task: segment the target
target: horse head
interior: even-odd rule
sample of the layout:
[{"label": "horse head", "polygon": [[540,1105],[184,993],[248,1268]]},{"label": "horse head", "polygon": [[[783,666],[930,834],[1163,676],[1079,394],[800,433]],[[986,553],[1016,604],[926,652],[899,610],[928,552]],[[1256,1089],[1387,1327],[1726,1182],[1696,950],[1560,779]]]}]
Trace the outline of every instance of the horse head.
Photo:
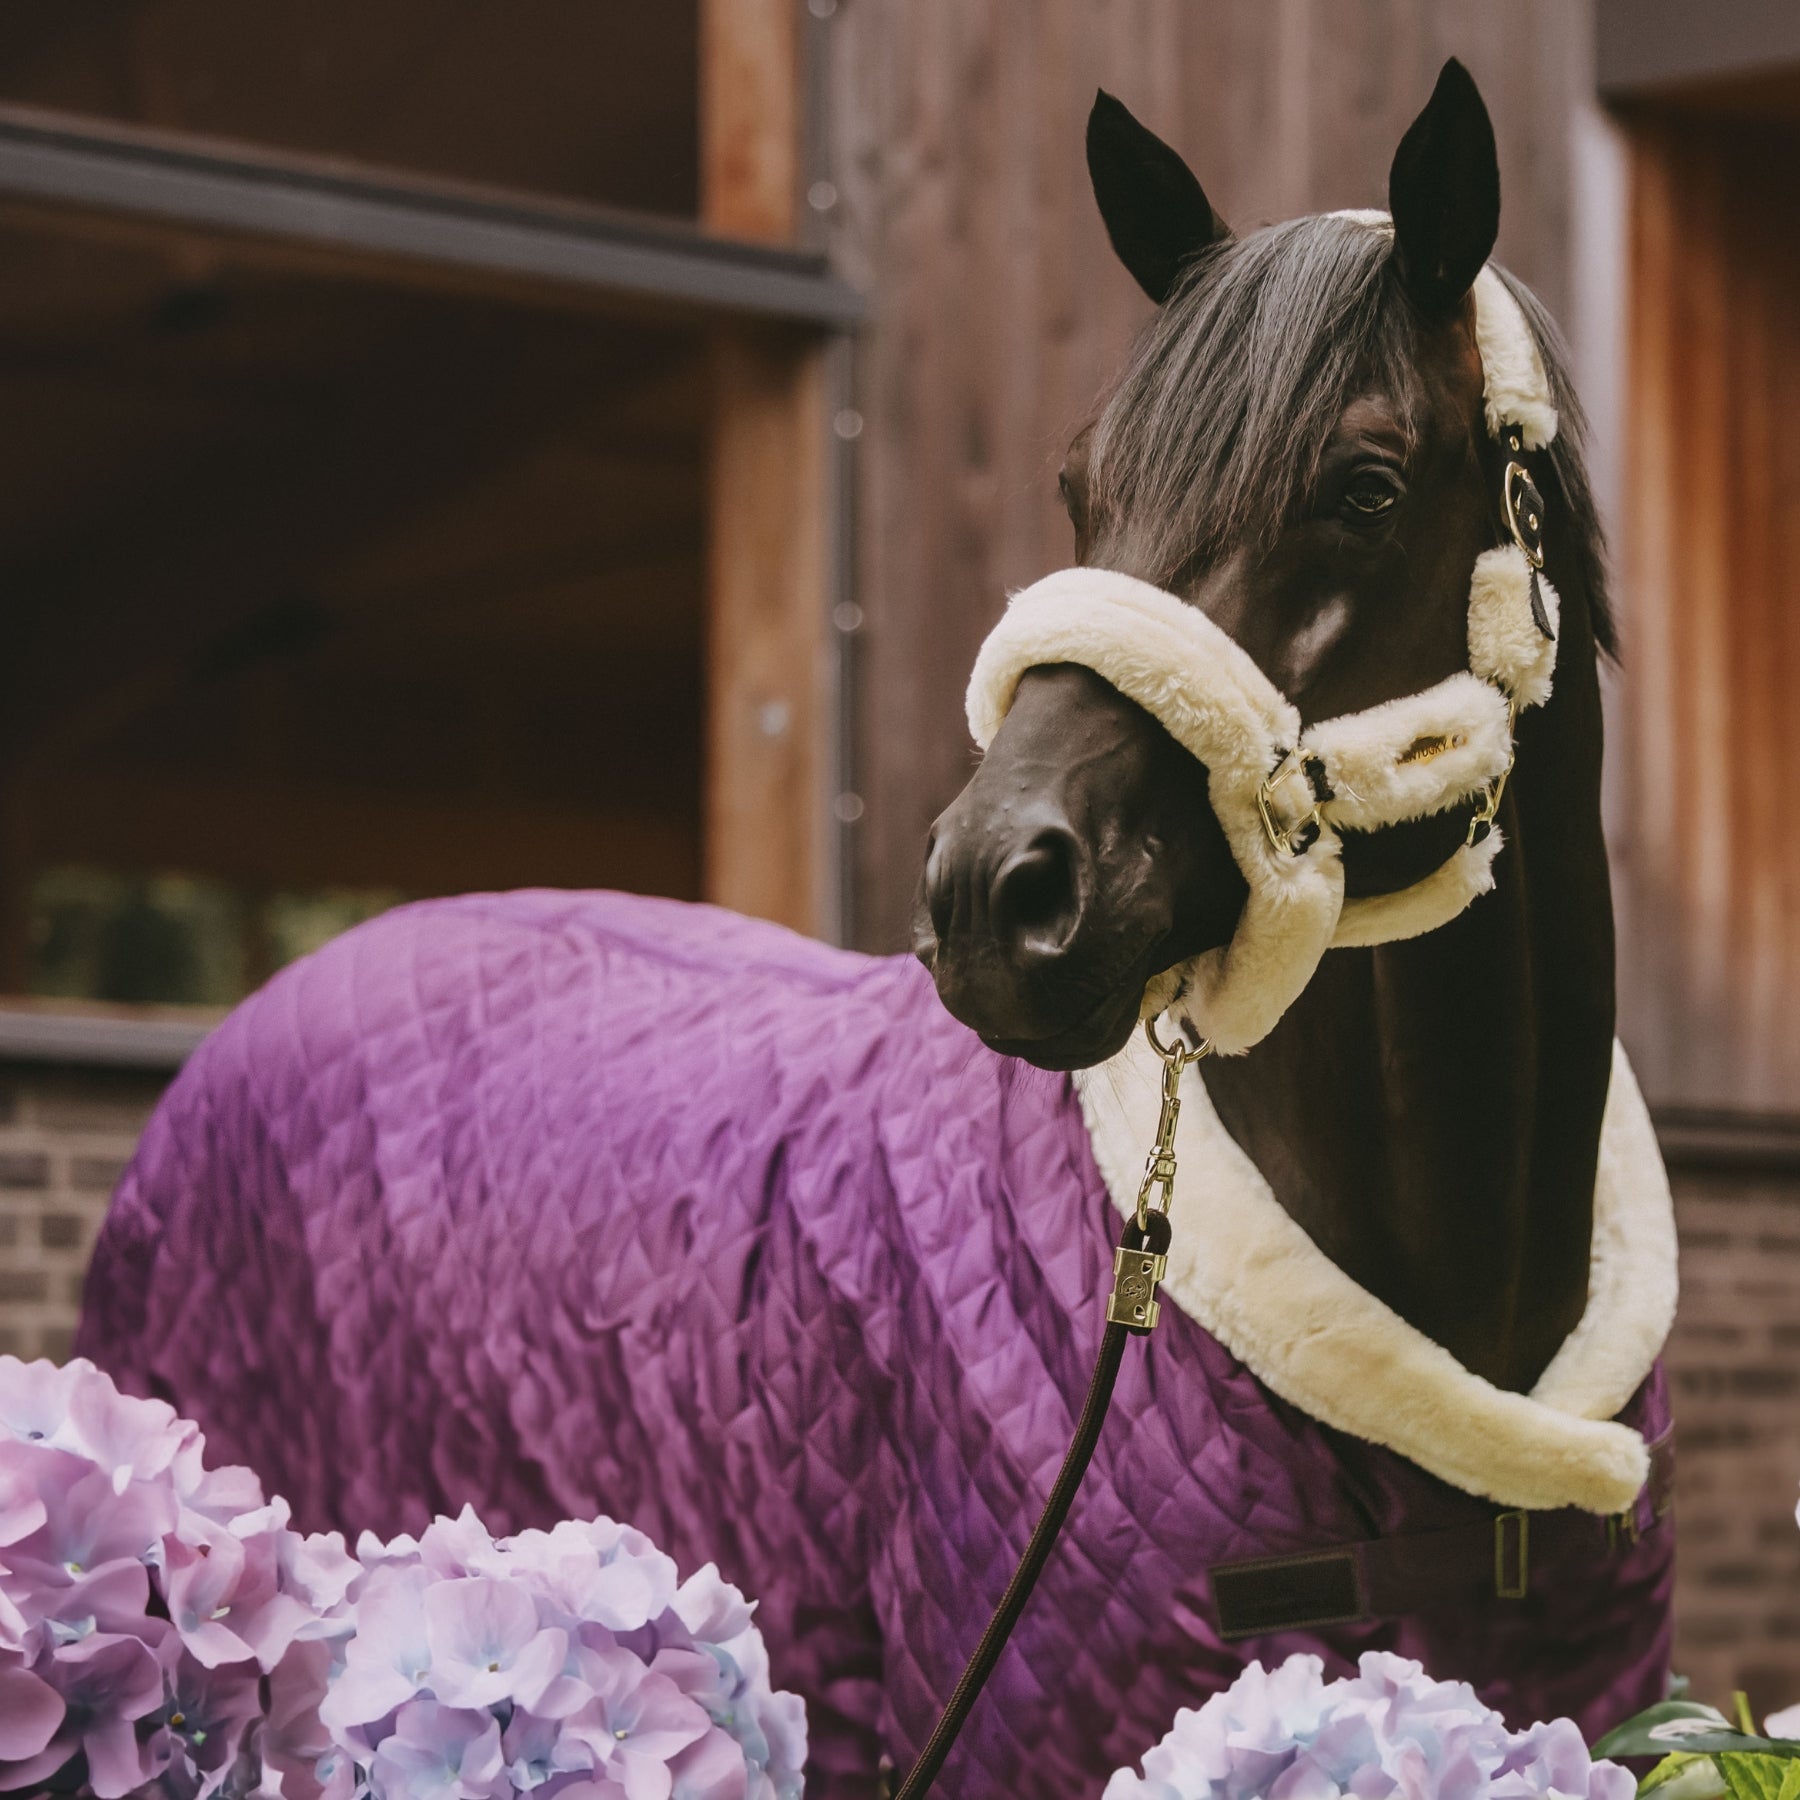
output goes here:
[{"label": "horse head", "polygon": [[[1080,564],[1139,578],[1193,606],[1241,648],[1310,725],[1423,691],[1468,666],[1471,569],[1504,535],[1504,451],[1486,418],[1474,289],[1496,240],[1500,186],[1492,125],[1471,78],[1453,61],[1399,146],[1390,172],[1390,217],[1324,214],[1234,237],[1179,156],[1103,93],[1089,118],[1087,149],[1094,190],[1114,248],[1158,309],[1107,400],[1072,442],[1060,477]],[[975,775],[933,826],[916,914],[914,940],[946,1006],[994,1047],[1050,1069],[1090,1065],[1116,1052],[1132,1031],[1153,978],[1231,940],[1246,903],[1246,879],[1209,795],[1209,770],[1144,709],[1085,665],[1050,662],[1025,673]],[[1468,829],[1468,813],[1448,810],[1344,839],[1342,863],[1346,896],[1393,894],[1444,864]],[[1590,512],[1576,452],[1533,459],[1554,513]],[[1532,300],[1507,284],[1537,333],[1548,327]]]}]

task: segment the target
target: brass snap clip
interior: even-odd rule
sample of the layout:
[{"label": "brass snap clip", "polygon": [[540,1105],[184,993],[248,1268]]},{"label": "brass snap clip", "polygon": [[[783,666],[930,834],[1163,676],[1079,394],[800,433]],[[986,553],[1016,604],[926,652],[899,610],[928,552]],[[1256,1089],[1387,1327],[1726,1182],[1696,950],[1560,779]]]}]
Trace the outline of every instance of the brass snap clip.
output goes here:
[{"label": "brass snap clip", "polygon": [[1161,1101],[1154,1145],[1148,1156],[1137,1200],[1136,1218],[1140,1231],[1146,1230],[1151,1211],[1167,1213],[1172,1202],[1176,1167],[1174,1144],[1180,1109],[1180,1078],[1185,1069],[1211,1053],[1213,1044],[1208,1039],[1192,1050],[1178,1041],[1174,1046],[1165,1045],[1158,1036],[1153,1019],[1145,1021],[1145,1036],[1163,1063]]},{"label": "brass snap clip", "polygon": [[[1160,1106],[1155,1143],[1147,1158],[1136,1206],[1137,1245],[1120,1244],[1115,1251],[1114,1277],[1106,1308],[1107,1323],[1121,1325],[1141,1334],[1153,1329],[1161,1315],[1156,1291],[1166,1272],[1166,1255],[1153,1247],[1151,1229],[1153,1216],[1166,1219],[1172,1202],[1176,1170],[1174,1144],[1180,1109],[1180,1078],[1186,1068],[1212,1052],[1210,1039],[1191,1050],[1183,1044],[1165,1045],[1156,1032],[1154,1020],[1145,1020],[1145,1036],[1163,1063]],[[1166,1225],[1159,1243],[1167,1244]]]}]

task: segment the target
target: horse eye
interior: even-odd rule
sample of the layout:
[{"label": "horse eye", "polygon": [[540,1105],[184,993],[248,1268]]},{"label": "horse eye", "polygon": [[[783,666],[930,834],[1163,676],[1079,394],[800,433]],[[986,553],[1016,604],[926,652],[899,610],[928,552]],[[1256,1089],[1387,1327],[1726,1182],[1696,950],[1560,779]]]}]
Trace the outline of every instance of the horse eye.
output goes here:
[{"label": "horse eye", "polygon": [[1365,521],[1383,516],[1393,508],[1401,496],[1402,488],[1398,478],[1384,468],[1366,468],[1356,472],[1344,491],[1343,498],[1345,511],[1354,519]]},{"label": "horse eye", "polygon": [[1058,485],[1065,510],[1077,534],[1078,542],[1086,527],[1086,509],[1084,496],[1065,468],[1058,473]]}]

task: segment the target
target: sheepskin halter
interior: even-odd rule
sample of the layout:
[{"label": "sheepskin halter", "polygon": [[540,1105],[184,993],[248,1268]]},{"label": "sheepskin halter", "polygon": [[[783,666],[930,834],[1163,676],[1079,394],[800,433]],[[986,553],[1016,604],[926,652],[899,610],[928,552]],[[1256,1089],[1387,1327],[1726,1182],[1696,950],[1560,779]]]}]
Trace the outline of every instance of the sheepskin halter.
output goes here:
[{"label": "sheepskin halter", "polygon": [[[1544,503],[1519,458],[1552,442],[1558,419],[1536,344],[1519,304],[1490,264],[1473,286],[1487,429],[1507,453],[1503,497],[1510,542],[1482,553],[1473,567],[1467,616],[1469,669],[1417,693],[1303,727],[1296,707],[1233,639],[1192,604],[1132,576],[1083,566],[1053,573],[1019,592],[978,653],[967,695],[967,716],[977,745],[988,748],[1027,669],[1061,662],[1085,665],[1153,715],[1208,771],[1208,795],[1250,892],[1231,941],[1158,976],[1145,992],[1145,1017],[1170,1010],[1221,1053],[1243,1052],[1265,1036],[1304,989],[1328,948],[1393,942],[1436,930],[1491,887],[1502,836],[1494,824],[1513,756],[1516,714],[1549,699],[1560,602],[1542,571]],[[1391,895],[1345,899],[1340,837],[1439,814],[1476,801],[1467,840],[1429,876]],[[1357,214],[1359,221],[1391,230],[1385,214]]]}]

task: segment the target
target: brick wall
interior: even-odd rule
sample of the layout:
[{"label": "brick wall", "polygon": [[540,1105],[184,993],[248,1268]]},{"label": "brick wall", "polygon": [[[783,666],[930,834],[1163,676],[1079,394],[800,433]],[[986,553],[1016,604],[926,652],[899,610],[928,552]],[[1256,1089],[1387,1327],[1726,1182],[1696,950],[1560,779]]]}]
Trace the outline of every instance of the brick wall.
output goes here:
[{"label": "brick wall", "polygon": [[1800,1496],[1800,1173],[1677,1171],[1674,1180],[1682,1250],[1682,1300],[1669,1353],[1677,1420],[1678,1668],[1691,1677],[1696,1695],[1721,1704],[1742,1687],[1759,1717],[1775,1706],[1800,1701],[1800,1532],[1793,1513]]},{"label": "brick wall", "polygon": [[78,1315],[83,1274],[108,1198],[167,1077],[144,1073],[0,1069],[0,1353],[65,1358]]},{"label": "brick wall", "polygon": [[[1679,1422],[1677,1508],[1680,1554],[1677,1667],[1691,1677],[1697,1694],[1722,1702],[1744,1687],[1759,1713],[1800,1699],[1800,1530],[1793,1517],[1800,1490],[1800,1171],[1785,1175],[1677,1170],[1674,1182],[1683,1250],[1683,1300],[1669,1355]],[[0,1353],[66,1356],[78,1312],[83,1271],[112,1186],[167,1077],[153,1074],[0,1070]]]}]

